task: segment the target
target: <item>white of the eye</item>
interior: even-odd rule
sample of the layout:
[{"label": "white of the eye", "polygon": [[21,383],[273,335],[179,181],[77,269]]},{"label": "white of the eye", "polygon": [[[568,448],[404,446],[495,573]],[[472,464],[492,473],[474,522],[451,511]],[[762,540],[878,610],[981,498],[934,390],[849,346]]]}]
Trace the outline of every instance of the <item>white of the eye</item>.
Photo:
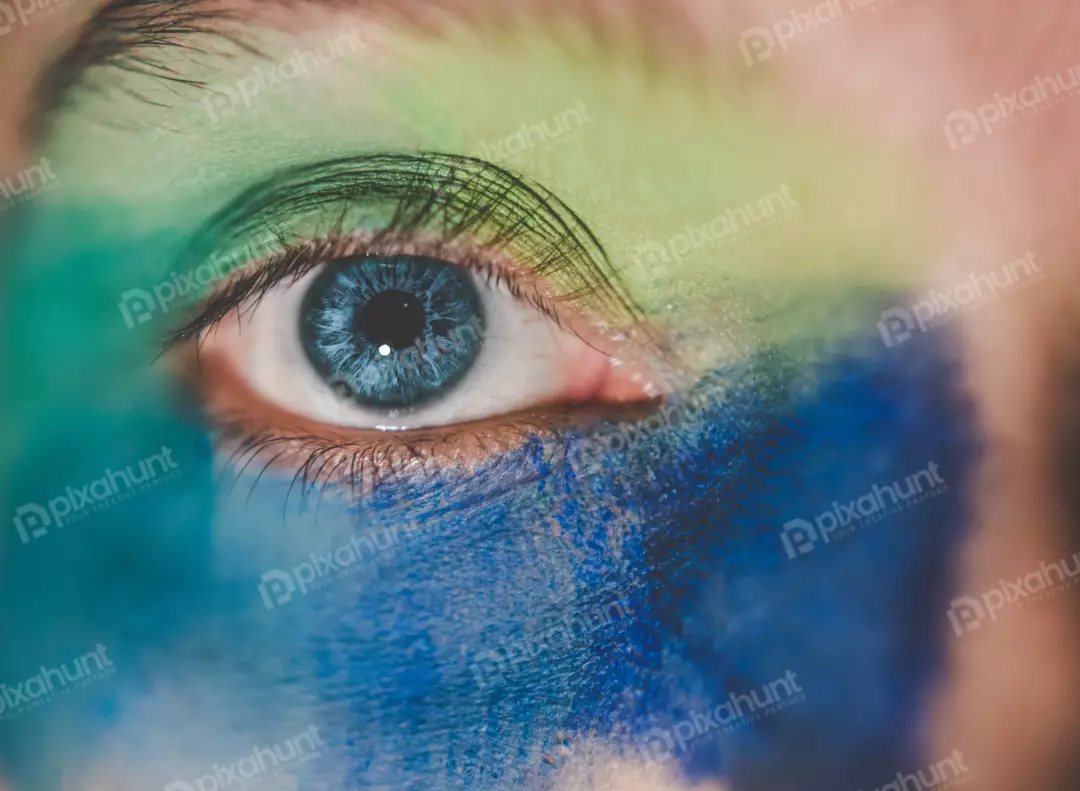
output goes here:
[{"label": "white of the eye", "polygon": [[[570,374],[567,363],[584,342],[559,328],[548,318],[501,287],[493,287],[474,277],[485,312],[486,334],[480,353],[465,377],[442,397],[416,411],[379,411],[366,408],[335,393],[312,366],[301,344],[299,332],[300,310],[303,295],[323,267],[318,267],[295,283],[281,283],[268,291],[239,328],[232,322],[224,322],[218,331],[233,329],[243,372],[250,386],[263,398],[295,414],[332,425],[395,430],[449,425],[503,414],[557,398],[566,388]],[[384,357],[393,351],[385,344],[378,350]]]}]

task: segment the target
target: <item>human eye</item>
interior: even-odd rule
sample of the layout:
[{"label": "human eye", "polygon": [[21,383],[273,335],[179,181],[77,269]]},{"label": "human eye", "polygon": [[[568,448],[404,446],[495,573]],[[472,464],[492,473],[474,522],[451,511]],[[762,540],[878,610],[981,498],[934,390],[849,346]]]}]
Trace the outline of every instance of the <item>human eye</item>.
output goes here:
[{"label": "human eye", "polygon": [[364,156],[292,169],[247,192],[213,218],[192,243],[194,252],[212,250],[191,272],[216,261],[236,263],[165,339],[172,353],[182,360],[227,445],[245,465],[273,455],[275,465],[298,464],[318,453],[323,469],[363,470],[370,482],[390,471],[425,461],[481,459],[538,431],[553,432],[606,406],[627,411],[657,401],[665,386],[659,374],[659,342],[614,276],[602,247],[581,220],[553,194],[498,167],[471,157],[421,153]]}]

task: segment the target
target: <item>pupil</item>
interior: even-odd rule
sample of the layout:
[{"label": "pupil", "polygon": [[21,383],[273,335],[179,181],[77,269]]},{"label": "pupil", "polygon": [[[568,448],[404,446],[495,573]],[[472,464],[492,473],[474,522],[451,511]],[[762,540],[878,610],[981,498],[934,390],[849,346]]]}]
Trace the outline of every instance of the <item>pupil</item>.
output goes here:
[{"label": "pupil", "polygon": [[426,318],[425,311],[420,301],[414,295],[398,290],[386,290],[375,295],[355,314],[353,328],[356,333],[364,336],[376,347],[387,345],[396,350],[401,350],[412,346],[422,334],[425,328]]}]

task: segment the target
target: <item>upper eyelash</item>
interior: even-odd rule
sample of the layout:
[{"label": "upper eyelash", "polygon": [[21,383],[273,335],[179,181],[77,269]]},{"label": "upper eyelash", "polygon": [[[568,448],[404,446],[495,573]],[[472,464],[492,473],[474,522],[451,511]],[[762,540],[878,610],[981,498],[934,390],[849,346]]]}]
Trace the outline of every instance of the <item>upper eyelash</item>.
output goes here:
[{"label": "upper eyelash", "polygon": [[[200,306],[196,315],[164,338],[163,345],[166,349],[189,340],[196,339],[246,302],[254,298],[249,311],[257,308],[263,296],[271,289],[280,283],[288,280],[294,283],[317,266],[332,260],[365,252],[354,248],[365,245],[364,241],[345,235],[335,234],[319,240],[309,241],[290,247],[266,259],[254,269],[232,280],[213,294]],[[453,262],[465,266],[477,274],[488,284],[493,286],[502,285],[515,297],[528,302],[562,328],[561,315],[551,300],[522,288],[518,281],[502,268],[473,254],[466,260],[461,260],[455,256]],[[439,245],[424,249],[426,255],[440,258]]]},{"label": "upper eyelash", "polygon": [[[244,193],[210,220],[194,238],[185,257],[202,261],[219,249],[237,249],[245,240],[272,233],[281,252],[274,256],[251,278],[240,278],[211,299],[194,319],[168,336],[168,344],[189,339],[237,306],[254,289],[261,294],[283,277],[298,277],[317,263],[320,243],[324,254],[333,253],[337,243],[349,233],[347,214],[374,210],[390,203],[391,213],[369,240],[373,247],[435,225],[444,244],[467,236],[469,248],[498,252],[512,245],[525,247],[511,256],[516,264],[540,280],[564,282],[559,301],[591,298],[597,310],[606,310],[618,326],[642,326],[642,313],[620,282],[600,242],[579,217],[550,191],[482,160],[450,154],[423,152],[415,154],[375,154],[292,168]],[[311,213],[339,210],[322,242],[308,241],[290,245],[286,225]]]}]

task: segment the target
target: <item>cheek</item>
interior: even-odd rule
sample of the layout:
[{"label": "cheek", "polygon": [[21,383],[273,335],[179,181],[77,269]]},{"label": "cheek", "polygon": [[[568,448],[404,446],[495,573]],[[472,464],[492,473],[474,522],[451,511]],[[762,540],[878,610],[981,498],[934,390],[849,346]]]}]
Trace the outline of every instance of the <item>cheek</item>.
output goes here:
[{"label": "cheek", "polygon": [[[89,696],[68,730],[132,777],[162,786],[248,754],[252,743],[274,744],[316,725],[327,746],[318,756],[289,768],[307,784],[493,788],[526,784],[572,760],[559,744],[589,734],[623,752],[687,771],[818,789],[879,779],[881,766],[909,766],[915,709],[934,670],[952,546],[962,533],[966,469],[972,458],[967,410],[955,397],[949,360],[928,338],[901,359],[882,350],[835,360],[819,372],[813,390],[798,389],[773,361],[753,364],[702,390],[695,409],[631,428],[569,437],[568,459],[535,440],[468,475],[441,475],[374,494],[360,511],[329,490],[301,505],[304,482],[265,475],[257,488],[229,494],[229,481],[212,490],[204,444],[177,455],[192,475],[180,499],[167,489],[83,528],[89,543],[49,561],[71,571],[64,594],[85,632],[111,646],[117,666],[145,668]],[[791,558],[781,538],[785,522],[807,520],[928,466],[937,463],[949,489],[911,507],[863,521],[848,535]],[[740,700],[761,712],[723,712],[724,727],[715,726],[717,706]],[[119,575],[121,539],[140,551]],[[43,591],[30,570],[20,577],[29,590]],[[63,612],[52,590],[49,612]],[[100,543],[110,527],[116,543]]]}]

